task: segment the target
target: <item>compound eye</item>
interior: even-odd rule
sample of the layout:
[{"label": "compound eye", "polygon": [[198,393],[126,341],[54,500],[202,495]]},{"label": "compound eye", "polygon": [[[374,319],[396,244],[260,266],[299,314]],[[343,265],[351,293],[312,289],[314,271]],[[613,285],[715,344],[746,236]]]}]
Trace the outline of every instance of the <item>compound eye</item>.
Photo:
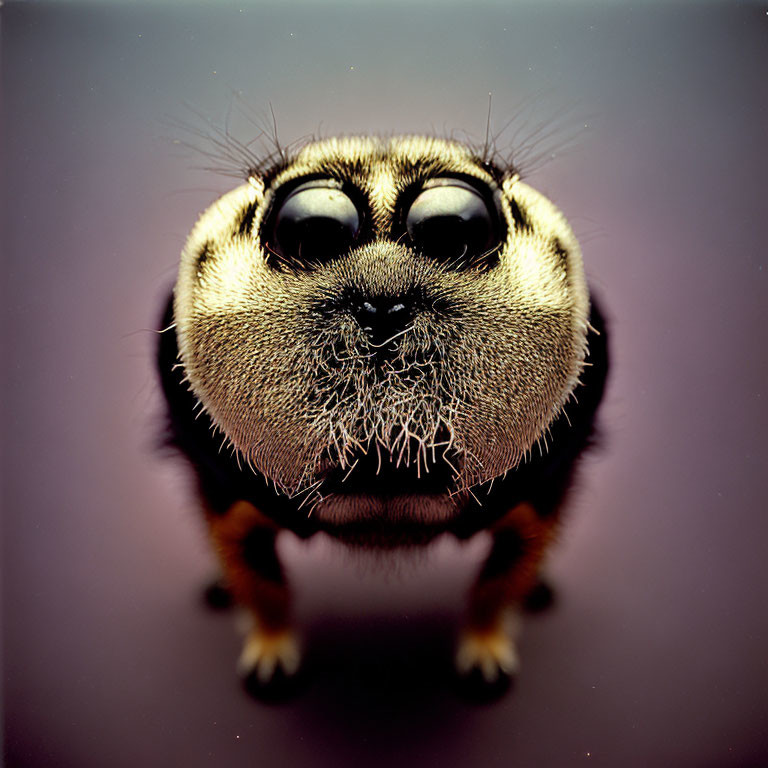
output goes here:
[{"label": "compound eye", "polygon": [[276,214],[271,245],[278,254],[286,259],[298,262],[307,266],[324,262],[342,255],[350,249],[360,229],[360,218],[357,207],[336,181],[326,179],[307,182],[294,189],[285,199]]},{"label": "compound eye", "polygon": [[442,262],[471,265],[480,257],[491,253],[499,243],[498,215],[490,207],[485,197],[471,185],[457,179],[445,178],[430,180],[416,197],[406,215],[406,227],[410,240],[416,249],[427,256]]}]

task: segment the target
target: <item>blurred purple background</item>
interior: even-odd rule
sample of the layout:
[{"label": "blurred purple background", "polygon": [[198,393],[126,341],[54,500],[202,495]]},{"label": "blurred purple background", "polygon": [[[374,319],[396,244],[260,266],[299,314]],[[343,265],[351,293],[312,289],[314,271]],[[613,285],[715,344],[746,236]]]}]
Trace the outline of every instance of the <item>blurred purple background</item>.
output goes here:
[{"label": "blurred purple background", "polygon": [[[452,5],[366,2],[235,6],[9,3],[2,9],[3,681],[7,766],[393,766],[760,766],[768,764],[768,450],[768,255],[768,89],[768,5],[743,3]],[[559,203],[582,239],[587,271],[612,320],[614,368],[603,416],[605,443],[587,459],[550,569],[560,598],[551,612],[528,619],[522,639],[522,670],[515,692],[493,706],[473,707],[456,699],[445,675],[466,589],[488,542],[441,543],[423,561],[402,563],[397,572],[351,557],[326,541],[282,541],[316,675],[304,697],[272,708],[247,699],[233,675],[239,640],[231,619],[202,609],[198,591],[213,568],[185,470],[154,451],[160,405],[151,362],[159,314],[186,233],[200,210],[233,180],[193,170],[202,157],[176,157],[168,119],[191,120],[186,103],[222,122],[237,91],[258,110],[274,109],[283,142],[313,133],[465,131],[483,141],[489,91],[493,92],[493,127],[499,130],[522,104],[521,135],[549,117],[558,127],[529,180]]]}]

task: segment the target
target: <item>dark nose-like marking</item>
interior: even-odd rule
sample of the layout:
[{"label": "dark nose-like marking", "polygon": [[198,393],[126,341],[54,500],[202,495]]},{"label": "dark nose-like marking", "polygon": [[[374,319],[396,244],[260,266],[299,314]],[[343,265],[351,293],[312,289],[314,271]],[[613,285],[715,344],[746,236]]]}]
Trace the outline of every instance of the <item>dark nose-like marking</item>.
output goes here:
[{"label": "dark nose-like marking", "polygon": [[407,297],[383,297],[379,296],[361,300],[353,308],[353,314],[362,329],[369,337],[373,345],[381,345],[406,330],[413,319],[413,304]]}]

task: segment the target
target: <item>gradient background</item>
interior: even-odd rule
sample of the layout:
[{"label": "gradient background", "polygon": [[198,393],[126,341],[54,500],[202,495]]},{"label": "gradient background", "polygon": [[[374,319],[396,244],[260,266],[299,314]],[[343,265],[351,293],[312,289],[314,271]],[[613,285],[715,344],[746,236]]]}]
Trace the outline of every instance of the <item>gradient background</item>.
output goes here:
[{"label": "gradient background", "polygon": [[[768,332],[768,160],[768,5],[743,3],[454,5],[359,2],[232,6],[9,3],[2,10],[3,613],[5,749],[8,766],[456,766],[768,766],[768,514]],[[232,180],[193,170],[200,157],[176,157],[165,120],[190,118],[185,102],[221,121],[238,90],[260,111],[272,103],[284,142],[312,133],[465,131],[483,141],[489,90],[493,92],[493,126],[499,130],[523,103],[522,135],[553,116],[557,135],[543,145],[552,157],[529,174],[529,180],[558,202],[583,240],[586,268],[612,319],[614,367],[604,411],[605,443],[587,459],[562,538],[550,561],[559,599],[551,612],[528,619],[521,643],[523,667],[515,692],[493,706],[473,707],[456,699],[445,676],[465,591],[488,543],[481,536],[464,548],[445,540],[423,561],[402,563],[397,571],[351,558],[326,541],[282,542],[315,672],[311,688],[295,703],[271,708],[246,698],[233,673],[240,641],[231,619],[202,609],[198,590],[213,567],[184,468],[153,451],[159,402],[151,359],[158,314],[184,239],[196,216]]]}]

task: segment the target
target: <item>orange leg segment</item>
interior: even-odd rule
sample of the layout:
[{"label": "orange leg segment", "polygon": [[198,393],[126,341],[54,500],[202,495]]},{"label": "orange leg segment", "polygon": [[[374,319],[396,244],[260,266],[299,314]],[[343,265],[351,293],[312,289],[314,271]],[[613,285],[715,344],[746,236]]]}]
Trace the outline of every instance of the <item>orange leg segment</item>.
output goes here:
[{"label": "orange leg segment", "polygon": [[255,623],[246,639],[239,663],[240,671],[245,677],[254,673],[262,685],[270,682],[279,667],[289,676],[298,670],[300,655],[297,640],[291,624],[291,595],[275,548],[278,526],[249,502],[241,500],[232,505],[223,515],[207,514],[209,533],[221,563],[226,584],[239,604],[250,611]]},{"label": "orange leg segment", "polygon": [[545,551],[554,538],[556,527],[556,516],[541,518],[531,503],[522,502],[510,510],[491,530],[493,537],[491,551],[470,593],[467,621],[460,640],[456,658],[457,670],[464,675],[478,668],[486,682],[492,683],[502,674],[510,676],[517,672],[518,661],[515,643],[519,622],[518,609],[538,581],[540,568]]}]

